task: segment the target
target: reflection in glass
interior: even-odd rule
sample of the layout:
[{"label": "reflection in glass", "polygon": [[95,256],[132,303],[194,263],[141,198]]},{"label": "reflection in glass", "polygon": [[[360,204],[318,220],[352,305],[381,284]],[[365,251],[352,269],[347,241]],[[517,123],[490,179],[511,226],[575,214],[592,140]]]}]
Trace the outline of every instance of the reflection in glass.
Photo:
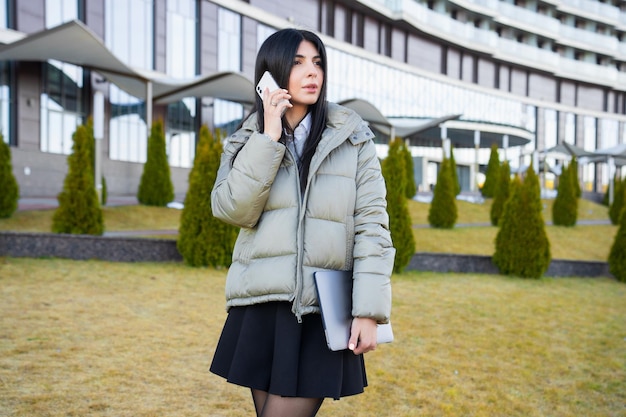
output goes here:
[{"label": "reflection in glass", "polygon": [[0,1],[0,28],[4,29],[9,28],[8,19],[8,11],[7,13],[8,1],[6,0],[2,0],[4,1]]},{"label": "reflection in glass", "polygon": [[[218,71],[230,71],[241,72],[241,15],[222,8],[218,8]],[[214,119],[213,124],[216,129],[219,129],[228,134],[232,133],[243,117],[243,107],[239,104],[223,100],[216,99],[214,102]]]},{"label": "reflection in glass", "polygon": [[576,114],[569,112],[565,114],[564,138],[565,142],[576,145]]},{"label": "reflection in glass", "polygon": [[[583,123],[584,123],[583,140],[583,148],[588,151],[594,151],[596,148],[596,119],[591,116],[584,116]],[[595,177],[595,163],[590,163],[583,166],[583,182],[585,191],[594,191]]]},{"label": "reflection in glass", "polygon": [[[145,69],[153,69],[153,0],[105,0],[105,43],[109,50],[129,66]],[[109,85],[109,100],[111,104],[111,117],[109,123],[109,159],[143,163],[147,157],[147,146],[148,128],[146,124],[145,102],[124,92],[113,84]]]},{"label": "reflection in glass", "polygon": [[[196,28],[197,22],[195,0],[167,0],[167,72],[170,76],[181,79],[192,79],[196,74]],[[196,98],[190,97],[175,103],[169,104],[167,109],[166,138],[168,158],[171,166],[186,167],[192,167],[195,154],[196,130],[197,126],[196,115]]]},{"label": "reflection in glass", "polygon": [[116,160],[144,163],[147,158],[147,142],[148,132],[145,119],[146,115],[145,102],[128,94],[116,86],[112,84],[110,88],[111,117],[109,125],[109,159]]},{"label": "reflection in glass", "polygon": [[2,135],[4,142],[9,143],[11,142],[10,131],[10,117],[11,101],[10,80],[9,63],[5,62],[0,62],[0,134]]},{"label": "reflection in glass", "polygon": [[46,0],[45,7],[45,12],[46,28],[51,28],[61,24],[78,18],[78,0]]},{"label": "reflection in glass", "polygon": [[153,69],[153,0],[106,0],[105,7],[105,43],[108,49],[129,66],[145,69]]},{"label": "reflection in glass", "polygon": [[85,92],[83,88],[83,68],[74,65],[51,60],[43,64],[43,87],[40,100],[41,122],[41,133],[40,149],[44,152],[70,154],[72,149],[72,136],[77,126],[83,123],[86,117],[84,102]]}]

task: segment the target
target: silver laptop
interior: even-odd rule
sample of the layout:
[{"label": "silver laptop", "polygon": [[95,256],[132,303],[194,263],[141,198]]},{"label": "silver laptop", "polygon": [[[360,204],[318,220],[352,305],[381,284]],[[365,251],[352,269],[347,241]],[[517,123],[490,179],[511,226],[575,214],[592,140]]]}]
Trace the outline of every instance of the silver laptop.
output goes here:
[{"label": "silver laptop", "polygon": [[[314,278],[327,342],[329,349],[335,351],[347,349],[349,340],[352,320],[352,286],[353,282],[352,271],[344,271],[333,270],[329,271],[318,271],[314,273]],[[377,331],[377,343],[388,343],[393,341],[393,334],[391,324],[379,324]]]}]

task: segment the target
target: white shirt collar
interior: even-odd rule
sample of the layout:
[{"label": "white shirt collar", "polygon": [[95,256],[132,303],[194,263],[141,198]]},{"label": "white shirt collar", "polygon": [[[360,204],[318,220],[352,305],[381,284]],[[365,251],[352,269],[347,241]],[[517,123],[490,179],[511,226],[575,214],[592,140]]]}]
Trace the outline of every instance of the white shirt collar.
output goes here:
[{"label": "white shirt collar", "polygon": [[297,142],[306,140],[309,134],[311,127],[312,121],[312,117],[310,111],[296,128],[294,131],[294,140]]}]

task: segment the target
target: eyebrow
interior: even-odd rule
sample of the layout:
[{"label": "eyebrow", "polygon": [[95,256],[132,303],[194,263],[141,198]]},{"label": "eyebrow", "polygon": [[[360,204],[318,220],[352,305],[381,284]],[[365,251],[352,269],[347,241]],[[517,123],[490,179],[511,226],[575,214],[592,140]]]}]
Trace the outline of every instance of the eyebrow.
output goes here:
[{"label": "eyebrow", "polygon": [[[305,56],[300,54],[296,54],[295,57],[296,58],[306,58]],[[320,55],[316,55],[311,58],[313,59],[321,59],[321,56]]]}]

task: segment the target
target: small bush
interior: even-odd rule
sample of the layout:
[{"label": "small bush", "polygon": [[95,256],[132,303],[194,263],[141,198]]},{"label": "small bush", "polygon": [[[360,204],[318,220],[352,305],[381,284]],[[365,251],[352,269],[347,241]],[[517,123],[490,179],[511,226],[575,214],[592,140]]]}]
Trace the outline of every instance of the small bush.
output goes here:
[{"label": "small bush", "polygon": [[107,204],[108,198],[108,191],[106,179],[103,175],[101,178],[102,189],[101,190],[101,205],[104,206]]},{"label": "small bush", "polygon": [[554,225],[570,227],[575,226],[577,221],[578,207],[578,199],[576,195],[575,183],[577,180],[575,176],[574,168],[571,164],[570,166],[564,166],[559,180],[557,196],[552,207],[552,219]]},{"label": "small bush", "polygon": [[410,150],[407,145],[402,145],[401,149],[405,162],[405,170],[406,178],[404,186],[406,198],[411,199],[416,195],[417,191],[415,180],[413,160]]},{"label": "small bush", "polygon": [[140,204],[151,206],[165,206],[174,199],[174,190],[171,178],[171,174],[167,156],[165,138],[162,121],[159,120],[153,123],[148,143],[147,158],[141,178],[137,197]]},{"label": "small bush", "polygon": [[433,193],[433,198],[429,210],[428,221],[431,226],[437,228],[449,229],[453,228],[457,220],[458,212],[456,202],[456,188],[453,182],[452,168],[449,159],[444,158],[439,171],[436,184]]},{"label": "small bush", "polygon": [[623,180],[619,176],[615,176],[614,185],[613,201],[609,208],[609,216],[611,221],[613,225],[617,225],[620,221],[620,217],[623,207],[624,209],[625,193],[625,185]]},{"label": "small bush", "polygon": [[622,282],[626,282],[626,209],[623,209],[620,218],[620,224],[609,254],[608,262],[610,271],[616,279]]},{"label": "small bush", "polygon": [[11,151],[9,145],[5,143],[1,134],[0,137],[0,218],[8,218],[18,209],[19,191],[19,186],[12,170]]},{"label": "small bush", "polygon": [[415,253],[415,243],[412,228],[412,223],[410,215],[405,191],[406,173],[405,160],[402,149],[403,145],[401,139],[395,139],[390,143],[388,156],[382,161],[382,173],[385,180],[387,191],[387,209],[389,216],[389,224],[391,235],[396,252],[394,263],[394,273],[401,273],[406,267]]},{"label": "small bush", "polygon": [[211,194],[216,178],[222,151],[221,139],[212,135],[204,124],[200,129],[198,142],[193,167],[189,174],[189,187],[185,199],[179,229],[177,247],[187,265],[196,266],[228,267],[232,261],[232,253],[238,230],[235,226],[223,222],[213,216],[211,205]]},{"label": "small bush", "polygon": [[495,190],[497,179],[499,175],[500,165],[499,157],[497,145],[493,144],[491,147],[491,151],[485,176],[485,181],[481,189],[481,194],[486,198],[490,198],[494,197]]},{"label": "small bush", "polygon": [[454,149],[451,145],[450,154],[450,167],[452,179],[452,183],[454,188],[455,196],[458,196],[461,192],[461,186],[458,178],[458,174],[457,167],[454,155]]},{"label": "small bush", "polygon": [[73,152],[68,157],[69,170],[65,178],[63,190],[57,197],[59,204],[53,215],[52,224],[52,232],[59,233],[101,235],[104,230],[104,220],[94,183],[93,166],[90,159],[92,155],[89,150],[89,142],[93,140],[88,126],[80,125],[73,135]]},{"label": "small bush", "polygon": [[510,185],[511,181],[510,168],[508,161],[504,161],[500,167],[500,172],[497,181],[494,195],[494,199],[490,211],[490,216],[492,226],[497,226],[501,218],[504,206],[510,195]]},{"label": "small bush", "polygon": [[502,274],[511,275],[527,278],[540,278],[548,268],[551,260],[549,243],[545,229],[545,224],[541,214],[540,188],[538,178],[531,165],[523,182],[517,176],[513,181],[511,187],[511,195],[505,204],[499,230],[496,239],[496,248],[493,258],[493,262],[498,268]]}]

